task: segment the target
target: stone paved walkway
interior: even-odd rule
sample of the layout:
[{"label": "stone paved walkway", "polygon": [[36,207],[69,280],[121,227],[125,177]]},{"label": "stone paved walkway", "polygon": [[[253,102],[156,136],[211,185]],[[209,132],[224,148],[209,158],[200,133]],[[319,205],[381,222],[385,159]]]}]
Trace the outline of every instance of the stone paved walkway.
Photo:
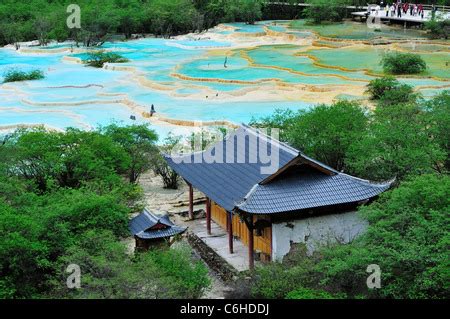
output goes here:
[{"label": "stone paved walkway", "polygon": [[233,254],[230,254],[228,244],[228,236],[225,230],[224,230],[217,224],[213,220],[211,223],[211,235],[207,235],[206,224],[206,219],[198,219],[196,220],[183,222],[184,225],[189,227],[188,231],[193,233],[225,260],[239,272],[249,270],[248,261],[248,248],[240,241],[236,239],[233,242],[234,250]]}]

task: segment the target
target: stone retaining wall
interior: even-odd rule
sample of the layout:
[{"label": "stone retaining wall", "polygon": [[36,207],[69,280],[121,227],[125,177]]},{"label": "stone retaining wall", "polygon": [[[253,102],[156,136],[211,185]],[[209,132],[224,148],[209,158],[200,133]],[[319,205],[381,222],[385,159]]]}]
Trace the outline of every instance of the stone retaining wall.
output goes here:
[{"label": "stone retaining wall", "polygon": [[189,231],[187,234],[187,239],[193,248],[198,252],[201,257],[208,265],[223,281],[227,282],[232,281],[234,277],[238,274],[236,270],[203,241],[199,237]]}]

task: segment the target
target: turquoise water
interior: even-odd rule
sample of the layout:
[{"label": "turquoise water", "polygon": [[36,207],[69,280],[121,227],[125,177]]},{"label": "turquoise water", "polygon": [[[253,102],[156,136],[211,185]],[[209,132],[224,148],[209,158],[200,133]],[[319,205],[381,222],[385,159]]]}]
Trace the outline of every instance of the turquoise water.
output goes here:
[{"label": "turquoise water", "polygon": [[229,25],[236,28],[235,32],[242,33],[257,33],[264,32],[264,24],[260,23],[257,23],[253,25],[251,25],[243,23],[231,23],[227,25]]},{"label": "turquoise water", "polygon": [[[242,33],[264,33],[264,26],[275,31],[294,34],[301,40],[308,39],[312,41],[315,37],[309,30],[290,30],[286,21],[268,21],[250,25],[234,22],[235,31],[217,31],[214,37],[200,39],[201,35],[176,39],[149,38],[125,42],[105,43],[102,48],[122,55],[130,61],[121,65],[134,68],[135,72],[91,68],[63,59],[68,53],[54,53],[51,49],[70,47],[70,43],[57,43],[41,48],[41,54],[22,53],[0,47],[0,82],[7,70],[15,68],[26,71],[40,68],[47,76],[42,80],[0,85],[0,127],[21,124],[44,124],[63,129],[70,126],[87,129],[117,121],[124,124],[135,123],[129,116],[134,115],[138,124],[146,121],[140,114],[154,105],[158,114],[164,117],[191,120],[227,120],[245,124],[253,118],[272,114],[274,110],[284,108],[295,110],[308,108],[314,105],[298,98],[272,94],[270,99],[263,96],[266,91],[274,91],[280,83],[295,93],[296,85],[321,86],[325,88],[329,85],[342,85],[363,86],[373,78],[361,71],[349,72],[316,66],[311,58],[294,54],[304,50],[308,45],[264,45],[248,50],[244,46],[249,36]],[[448,86],[448,82],[423,78],[408,78],[400,81],[416,86]],[[189,128],[159,123],[154,125],[155,130],[163,137],[170,132],[187,133]],[[423,91],[426,98],[438,93],[443,89],[431,88]],[[336,97],[355,99],[361,99],[343,91]],[[77,53],[70,56],[83,59],[87,57],[87,53]],[[230,39],[239,39],[239,34],[243,36],[237,47]],[[131,109],[126,103],[136,104],[141,108]],[[257,90],[258,94],[252,94],[249,99],[245,94]],[[256,35],[251,41],[257,41]],[[316,51],[319,56],[323,51]]]}]

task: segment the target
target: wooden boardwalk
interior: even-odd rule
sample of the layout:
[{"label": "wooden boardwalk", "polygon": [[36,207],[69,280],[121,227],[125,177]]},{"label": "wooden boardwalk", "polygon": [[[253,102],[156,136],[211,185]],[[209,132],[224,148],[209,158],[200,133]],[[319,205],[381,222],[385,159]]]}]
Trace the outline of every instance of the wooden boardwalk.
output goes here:
[{"label": "wooden boardwalk", "polygon": [[[370,16],[372,18],[378,18],[384,21],[406,22],[417,23],[424,23],[431,20],[432,16],[431,10],[425,10],[423,19],[420,15],[413,16],[409,14],[409,11],[406,15],[402,13],[402,17],[397,17],[397,11],[392,17],[390,11],[388,16],[386,16],[386,12],[382,9],[377,14],[376,11],[371,11]],[[352,15],[356,17],[366,18],[367,11],[362,11],[358,12],[353,12]],[[448,20],[450,14],[446,13],[445,15]],[[439,16],[439,10],[438,13]]]},{"label": "wooden boardwalk", "polygon": [[[409,13],[409,9],[407,14],[402,13],[402,17],[397,17],[397,11],[392,18],[390,11],[387,17],[383,7],[380,9],[378,16],[374,10],[375,6],[371,5],[372,10],[370,16],[373,17],[379,17],[383,21],[391,21],[409,23],[424,23],[430,20],[432,16],[431,12],[431,5],[424,5],[424,17],[422,20],[421,16],[411,16]],[[355,17],[365,18],[369,7],[367,6],[354,6],[350,5],[345,7],[346,9],[351,10],[358,10],[358,11],[350,13]],[[280,1],[267,1],[266,4],[269,5],[292,6],[301,7],[307,7],[311,6],[311,4],[300,2],[296,3],[292,3]],[[443,14],[445,19],[450,19],[450,7],[448,6],[437,5],[437,15]]]}]

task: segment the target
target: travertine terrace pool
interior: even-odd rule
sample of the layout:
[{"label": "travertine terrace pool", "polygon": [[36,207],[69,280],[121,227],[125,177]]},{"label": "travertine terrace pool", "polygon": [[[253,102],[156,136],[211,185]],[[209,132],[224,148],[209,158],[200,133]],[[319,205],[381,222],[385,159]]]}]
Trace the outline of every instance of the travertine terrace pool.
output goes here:
[{"label": "travertine terrace pool", "polygon": [[[76,47],[72,52],[70,43],[53,44],[47,47],[22,46],[18,52],[11,47],[0,48],[0,82],[4,73],[12,67],[23,70],[42,69],[46,76],[44,80],[0,84],[0,129],[10,130],[19,125],[31,125],[44,124],[50,127],[62,129],[70,126],[87,129],[117,121],[127,124],[134,122],[129,117],[134,114],[137,122],[150,121],[154,129],[163,136],[170,132],[182,134],[193,129],[185,121],[214,121],[249,122],[252,118],[268,115],[277,109],[302,109],[312,107],[318,103],[328,103],[341,98],[364,100],[365,87],[369,81],[382,73],[380,65],[381,55],[388,50],[415,52],[423,56],[430,68],[421,76],[399,78],[404,82],[412,85],[427,98],[450,87],[449,56],[449,42],[427,40],[421,31],[386,28],[376,32],[359,23],[350,22],[324,27],[311,27],[300,21],[264,21],[251,26],[239,23],[221,25],[204,33],[180,36],[173,39],[151,38],[103,44],[103,49],[119,53],[129,59],[129,63],[109,65],[102,69],[87,67],[79,62],[86,54],[86,49]],[[159,116],[150,119],[143,117],[153,103]]]}]

